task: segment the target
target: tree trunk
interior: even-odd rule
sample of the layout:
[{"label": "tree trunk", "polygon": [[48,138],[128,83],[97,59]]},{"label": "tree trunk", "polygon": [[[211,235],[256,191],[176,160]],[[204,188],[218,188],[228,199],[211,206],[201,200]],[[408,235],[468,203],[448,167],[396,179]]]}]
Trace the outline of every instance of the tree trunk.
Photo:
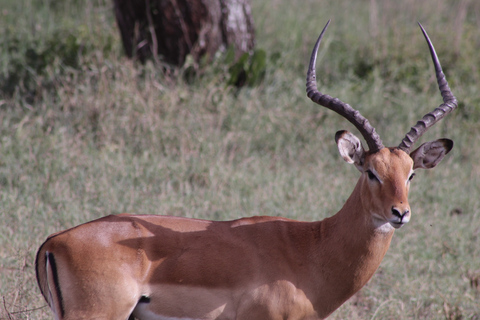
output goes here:
[{"label": "tree trunk", "polygon": [[201,57],[207,56],[207,60],[211,59],[219,49],[224,50],[232,45],[235,52],[235,58],[240,57],[243,53],[252,51],[255,43],[254,34],[254,28],[250,5],[248,0],[114,0],[116,20],[119,27],[125,51],[128,57],[135,57],[143,62],[150,57],[156,59],[160,57],[167,63],[180,66],[185,62],[185,58],[190,53],[197,63]]}]

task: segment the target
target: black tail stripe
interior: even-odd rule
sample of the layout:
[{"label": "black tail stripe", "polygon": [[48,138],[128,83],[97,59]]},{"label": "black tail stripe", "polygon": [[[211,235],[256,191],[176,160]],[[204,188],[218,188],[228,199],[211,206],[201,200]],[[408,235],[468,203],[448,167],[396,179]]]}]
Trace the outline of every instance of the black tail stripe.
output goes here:
[{"label": "black tail stripe", "polygon": [[48,252],[46,255],[52,270],[53,275],[53,279],[55,287],[56,294],[60,304],[60,312],[62,319],[65,315],[65,313],[62,295],[60,288],[59,280],[58,276],[58,272],[55,260],[53,253]]}]

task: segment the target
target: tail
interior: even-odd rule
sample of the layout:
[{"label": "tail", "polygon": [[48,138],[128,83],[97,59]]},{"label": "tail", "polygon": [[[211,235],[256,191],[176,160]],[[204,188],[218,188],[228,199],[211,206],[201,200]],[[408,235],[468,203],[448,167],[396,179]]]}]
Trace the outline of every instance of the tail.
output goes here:
[{"label": "tail", "polygon": [[55,261],[54,254],[50,252],[42,250],[43,244],[38,251],[35,264],[36,268],[36,274],[37,282],[41,292],[54,314],[55,320],[59,320],[64,318],[64,310],[61,292],[59,282],[57,266]]}]

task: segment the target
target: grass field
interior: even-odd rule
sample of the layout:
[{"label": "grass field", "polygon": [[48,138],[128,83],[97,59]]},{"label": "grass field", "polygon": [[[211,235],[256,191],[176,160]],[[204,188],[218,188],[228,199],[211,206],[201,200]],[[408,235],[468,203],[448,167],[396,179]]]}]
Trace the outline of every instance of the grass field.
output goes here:
[{"label": "grass field", "polygon": [[346,120],[310,102],[305,93],[305,75],[309,52],[328,18],[333,19],[319,53],[318,74],[320,89],[353,105],[373,123],[386,145],[395,146],[418,119],[441,103],[428,50],[416,22],[421,21],[432,39],[452,89],[459,101],[459,108],[421,138],[422,142],[446,136],[456,142],[453,150],[435,170],[418,172],[412,184],[410,199],[413,215],[409,224],[396,232],[390,249],[373,279],[357,294],[332,315],[330,319],[480,319],[480,132],[480,2],[475,0],[329,1],[251,0],[256,27],[257,47],[268,53],[265,79],[257,86],[239,90],[225,86],[229,71],[220,58],[201,70],[201,75],[187,84],[183,79],[184,68],[165,74],[159,66],[135,64],[124,57],[113,14],[113,3],[103,0],[50,1],[30,0],[2,0],[0,15],[0,319],[52,319],[36,284],[33,261],[37,249],[49,234],[112,213],[164,214],[210,219],[225,220],[254,215],[270,215],[312,221],[334,214],[348,197],[358,177],[358,171],[340,158],[333,137],[339,129],[355,130]]}]

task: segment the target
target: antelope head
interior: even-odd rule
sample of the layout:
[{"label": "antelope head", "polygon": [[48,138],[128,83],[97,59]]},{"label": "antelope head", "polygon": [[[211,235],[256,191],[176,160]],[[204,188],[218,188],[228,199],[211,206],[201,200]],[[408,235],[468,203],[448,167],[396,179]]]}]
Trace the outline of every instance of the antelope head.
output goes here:
[{"label": "antelope head", "polygon": [[352,123],[361,133],[368,145],[368,150],[365,150],[359,138],[347,131],[338,131],[335,136],[336,143],[340,154],[345,161],[354,165],[362,174],[354,193],[359,195],[362,208],[368,211],[368,218],[375,228],[390,230],[399,228],[409,221],[411,216],[411,211],[408,201],[408,193],[411,180],[415,174],[414,169],[429,169],[435,167],[453,147],[453,141],[446,139],[440,139],[424,143],[412,152],[411,149],[414,144],[428,128],[432,126],[457,107],[457,101],[450,89],[446,80],[434,48],[424,28],[419,24],[427,42],[436,72],[437,82],[444,102],[433,111],[427,114],[413,126],[397,147],[385,147],[378,135],[367,119],[349,105],[337,99],[318,91],[316,83],[316,74],[315,69],[317,52],[323,36],[330,22],[329,20],[318,39],[312,52],[307,77],[307,95],[314,102],[338,113]]}]

